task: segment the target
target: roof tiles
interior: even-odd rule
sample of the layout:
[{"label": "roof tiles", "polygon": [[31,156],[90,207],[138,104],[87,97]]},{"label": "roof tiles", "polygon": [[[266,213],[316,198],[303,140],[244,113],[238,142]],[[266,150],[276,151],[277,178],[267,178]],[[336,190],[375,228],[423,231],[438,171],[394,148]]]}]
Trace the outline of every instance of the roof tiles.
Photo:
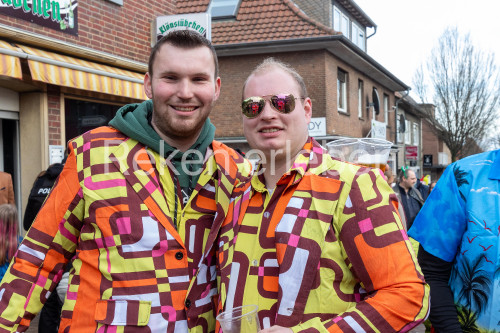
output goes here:
[{"label": "roof tiles", "polygon": [[[242,0],[239,10],[237,14],[236,20],[212,21],[212,42],[215,44],[228,44],[293,39],[334,35],[337,34],[334,30],[311,19],[304,13],[290,0]],[[177,0],[178,13],[184,13],[205,12],[208,7],[209,0]]]},{"label": "roof tiles", "polygon": [[178,0],[177,3],[177,14],[193,13],[206,12],[207,9],[210,2],[210,0]]}]

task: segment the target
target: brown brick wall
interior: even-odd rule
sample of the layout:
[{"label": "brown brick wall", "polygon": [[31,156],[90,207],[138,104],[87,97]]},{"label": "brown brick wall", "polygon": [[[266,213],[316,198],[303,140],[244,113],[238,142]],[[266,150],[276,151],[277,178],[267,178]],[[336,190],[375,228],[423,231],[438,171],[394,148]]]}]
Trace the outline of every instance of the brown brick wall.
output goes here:
[{"label": "brown brick wall", "polygon": [[[367,135],[371,127],[372,111],[366,109],[367,97],[372,100],[371,96],[373,87],[377,88],[380,98],[381,110],[376,119],[383,122],[383,95],[387,94],[389,98],[389,107],[391,111],[395,101],[393,92],[377,84],[372,80],[344,63],[327,51],[303,51],[305,52],[282,53],[228,57],[220,57],[219,60],[222,85],[220,98],[210,116],[217,129],[216,137],[243,137],[240,107],[243,83],[253,68],[268,56],[272,56],[292,65],[304,78],[313,107],[313,117],[327,117],[327,135],[336,135],[362,137]],[[337,112],[337,68],[340,68],[348,73],[348,115]],[[358,118],[358,82],[359,78],[364,81],[363,114],[362,120]],[[387,139],[393,141],[394,135],[394,112],[390,112],[387,130]]]},{"label": "brown brick wall", "polygon": [[70,43],[75,44],[141,62],[147,62],[150,50],[151,32],[151,22],[156,16],[174,14],[175,10],[174,0],[160,1],[147,0],[143,1],[123,1],[123,7],[104,0],[79,0],[78,5],[78,36],[65,33],[44,27],[28,21],[0,14],[0,23],[27,31],[43,35]]},{"label": "brown brick wall", "polygon": [[49,86],[47,91],[48,113],[49,144],[50,145],[61,145],[61,132],[60,103],[60,91],[59,87],[55,86]]},{"label": "brown brick wall", "polygon": [[424,120],[422,122],[422,140],[423,154],[433,154],[433,163],[437,164],[438,160],[438,152],[442,151],[440,149],[440,145],[436,135],[433,131],[431,126],[428,121]]},{"label": "brown brick wall", "polygon": [[[331,54],[328,54],[326,65],[327,77],[326,75],[327,99],[327,135],[334,135],[358,137],[363,137],[367,135],[371,127],[372,109],[367,109],[367,103],[372,101],[372,90],[376,86],[380,99],[380,112],[376,119],[378,121],[384,122],[383,107],[383,96],[385,92],[389,97],[389,108],[391,109],[395,102],[393,92],[377,84],[362,73],[344,63]],[[338,112],[337,105],[337,74],[339,68],[347,73],[347,100],[348,106],[347,113]],[[358,81],[362,79],[364,88],[362,101],[363,105],[363,112],[362,119],[358,117]],[[389,112],[389,123],[387,129],[387,137],[390,141],[394,136],[394,125],[393,112]]]}]

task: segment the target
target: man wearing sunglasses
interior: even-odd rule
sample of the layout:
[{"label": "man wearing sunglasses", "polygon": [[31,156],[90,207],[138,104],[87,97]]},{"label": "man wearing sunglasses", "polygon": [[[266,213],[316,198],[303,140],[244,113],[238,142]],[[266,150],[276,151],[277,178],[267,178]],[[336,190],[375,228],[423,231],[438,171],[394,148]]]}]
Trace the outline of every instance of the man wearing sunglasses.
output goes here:
[{"label": "man wearing sunglasses", "polygon": [[235,188],[227,216],[221,227],[218,245],[218,273],[220,280],[219,312],[250,304],[258,305],[258,316],[262,332],[297,332],[301,331],[342,332],[396,332],[409,330],[425,319],[429,304],[429,287],[425,282],[397,212],[395,195],[378,171],[334,159],[312,138],[308,136],[308,126],[312,113],[312,104],[301,76],[287,65],[271,58],[266,60],[253,71],[245,83],[242,106],[244,133],[252,149],[247,155],[257,152],[262,156],[251,181]]},{"label": "man wearing sunglasses", "polygon": [[157,43],[151,52],[148,71],[144,80],[146,95],[151,99],[139,104],[130,104],[121,108],[109,126],[97,128],[71,140],[68,146],[69,156],[57,183],[46,200],[18,251],[10,270],[0,287],[0,332],[24,331],[55,287],[68,261],[72,261],[66,297],[62,310],[60,332],[213,332],[215,328],[214,304],[217,294],[213,243],[218,230],[212,229],[215,216],[223,216],[228,207],[231,188],[250,172],[250,164],[233,150],[214,140],[215,128],[207,117],[219,95],[221,82],[219,78],[215,50],[209,41],[196,32],[183,30],[169,33]]}]

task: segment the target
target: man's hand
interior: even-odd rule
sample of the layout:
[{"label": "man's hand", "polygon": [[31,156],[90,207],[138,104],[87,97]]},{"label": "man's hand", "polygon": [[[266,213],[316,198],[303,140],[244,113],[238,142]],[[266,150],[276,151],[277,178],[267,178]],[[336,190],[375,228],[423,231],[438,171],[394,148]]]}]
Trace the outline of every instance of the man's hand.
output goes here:
[{"label": "man's hand", "polygon": [[289,328],[282,327],[277,325],[275,325],[271,327],[263,330],[261,330],[257,333],[293,333],[293,331]]}]

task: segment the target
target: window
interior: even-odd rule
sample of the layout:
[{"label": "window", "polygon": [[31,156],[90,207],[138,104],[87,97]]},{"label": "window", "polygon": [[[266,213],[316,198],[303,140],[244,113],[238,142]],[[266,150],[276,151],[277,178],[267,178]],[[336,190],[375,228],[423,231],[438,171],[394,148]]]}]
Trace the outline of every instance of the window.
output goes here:
[{"label": "window", "polygon": [[381,107],[378,91],[376,87],[373,87],[372,94],[372,104],[371,102],[372,110],[372,119],[375,120],[376,120],[376,116],[380,113],[380,105]]},{"label": "window", "polygon": [[413,144],[415,145],[419,145],[420,140],[419,139],[419,127],[417,123],[413,123]]},{"label": "window", "polygon": [[123,6],[123,0],[107,0],[110,2],[114,3],[118,5]]},{"label": "window", "polygon": [[383,96],[383,100],[384,106],[383,104],[384,112],[384,121],[386,125],[388,125],[389,109],[389,96],[385,94]]},{"label": "window", "polygon": [[337,101],[338,111],[341,112],[347,113],[347,73],[339,69],[338,71],[337,82]]},{"label": "window", "polygon": [[364,85],[362,80],[358,80],[358,118],[363,118],[363,101],[364,89]]},{"label": "window", "polygon": [[352,22],[352,39],[351,39],[354,44],[364,51],[365,51],[365,31],[359,25],[354,22]]},{"label": "window", "polygon": [[334,20],[333,24],[334,30],[341,32],[348,38],[350,39],[349,28],[350,24],[350,20],[349,19],[338,7],[334,6],[333,9],[333,16]]},{"label": "window", "polygon": [[333,6],[333,29],[338,32],[340,32],[362,50],[366,52],[366,32],[365,27],[354,20],[351,20],[349,16],[340,8],[336,6]]},{"label": "window", "polygon": [[399,113],[397,117],[396,127],[397,129],[397,143],[402,143],[403,141],[403,134],[402,129],[403,131],[401,124],[405,121],[401,119],[404,117],[403,114]]},{"label": "window", "polygon": [[340,10],[336,7],[334,7],[333,10],[333,27],[335,31],[340,31],[340,22],[342,14]]},{"label": "window", "polygon": [[237,11],[240,4],[241,0],[211,0],[208,10],[213,18],[232,18],[236,17]]},{"label": "window", "polygon": [[97,127],[105,125],[115,116],[116,112],[122,105],[106,104],[97,102],[75,99],[65,98],[65,136],[66,140],[71,139],[88,131]]},{"label": "window", "polygon": [[411,122],[408,120],[406,120],[405,126],[406,124],[405,139],[405,144],[411,144]]}]

